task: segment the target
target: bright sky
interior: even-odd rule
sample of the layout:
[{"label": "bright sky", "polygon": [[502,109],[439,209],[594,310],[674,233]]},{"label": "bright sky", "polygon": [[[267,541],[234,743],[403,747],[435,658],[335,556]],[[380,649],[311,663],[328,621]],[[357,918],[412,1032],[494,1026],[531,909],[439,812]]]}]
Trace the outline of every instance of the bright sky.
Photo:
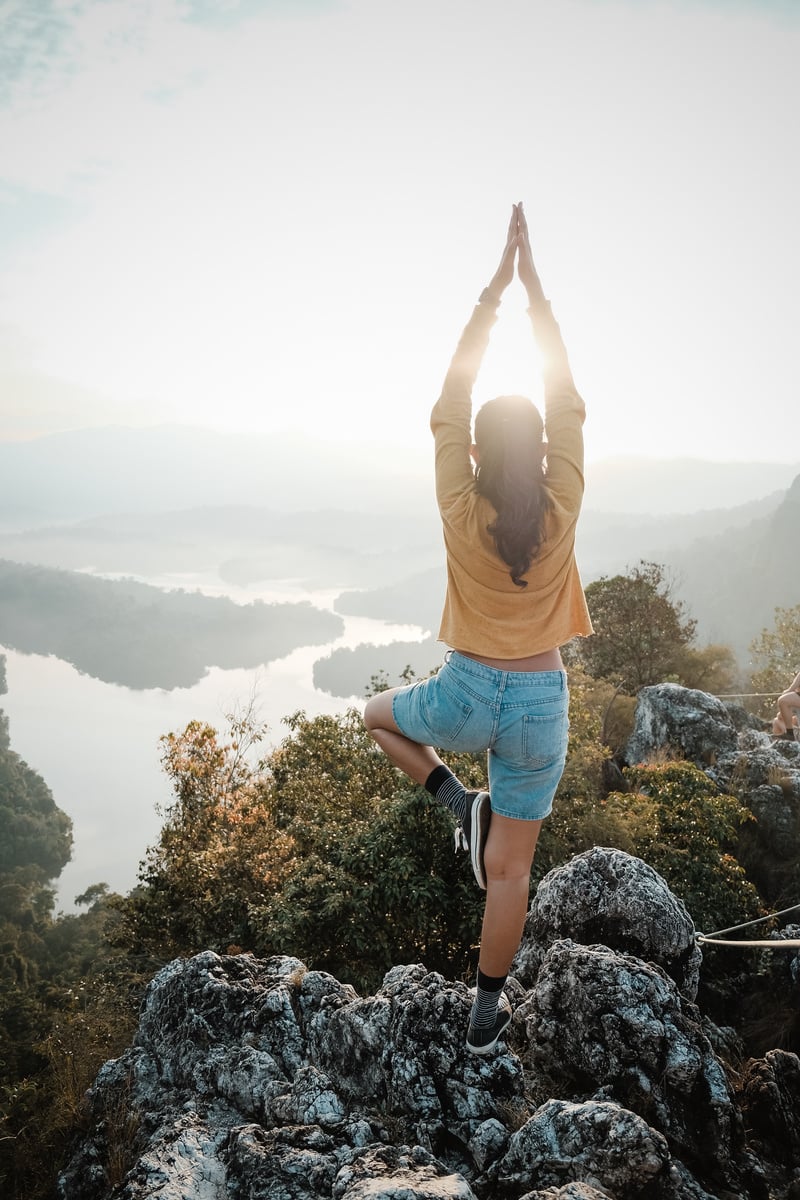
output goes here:
[{"label": "bright sky", "polygon": [[[800,7],[795,0],[37,0],[0,0],[0,438],[17,438],[86,425],[180,422],[230,429],[302,429],[339,438],[411,445],[428,441],[427,418],[461,328],[499,259],[512,200],[524,199],[536,258],[589,409],[587,457],[628,454],[792,461],[798,458],[796,338],[800,320],[800,171],[797,148],[800,89]],[[509,389],[539,395],[521,288],[516,282],[505,303],[475,400]]]}]

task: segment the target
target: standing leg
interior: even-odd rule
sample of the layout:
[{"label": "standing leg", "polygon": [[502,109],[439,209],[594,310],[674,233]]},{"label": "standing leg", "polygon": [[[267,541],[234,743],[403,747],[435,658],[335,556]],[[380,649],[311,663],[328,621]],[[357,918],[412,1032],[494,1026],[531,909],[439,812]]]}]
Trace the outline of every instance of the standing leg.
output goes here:
[{"label": "standing leg", "polygon": [[520,943],[528,910],[531,867],[542,822],[517,820],[493,813],[484,853],[487,892],[480,947],[479,967],[485,974],[496,977],[507,974]]},{"label": "standing leg", "polygon": [[531,866],[542,822],[513,819],[493,813],[484,853],[484,864],[487,892],[482,929],[476,991],[467,1038],[467,1047],[475,1053],[486,1054],[492,1050],[511,1019],[511,1009],[502,991],[513,959],[520,944],[528,907]]},{"label": "standing leg", "polygon": [[800,694],[794,691],[788,691],[780,696],[777,703],[779,715],[785,727],[785,736],[789,738],[793,737],[794,719],[795,714],[800,707]]}]

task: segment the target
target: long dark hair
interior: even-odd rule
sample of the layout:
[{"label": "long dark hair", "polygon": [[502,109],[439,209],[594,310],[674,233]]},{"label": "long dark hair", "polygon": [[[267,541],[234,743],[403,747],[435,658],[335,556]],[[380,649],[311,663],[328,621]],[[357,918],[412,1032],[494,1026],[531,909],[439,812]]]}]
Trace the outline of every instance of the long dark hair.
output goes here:
[{"label": "long dark hair", "polygon": [[545,449],[543,420],[536,406],[526,397],[510,395],[497,397],[482,406],[475,417],[475,442],[479,452],[479,464],[475,471],[476,490],[490,502],[496,511],[496,519],[486,528],[493,538],[499,556],[509,567],[512,581],[520,587],[527,587],[525,576],[545,537],[545,520],[554,505],[546,486],[543,462]]}]

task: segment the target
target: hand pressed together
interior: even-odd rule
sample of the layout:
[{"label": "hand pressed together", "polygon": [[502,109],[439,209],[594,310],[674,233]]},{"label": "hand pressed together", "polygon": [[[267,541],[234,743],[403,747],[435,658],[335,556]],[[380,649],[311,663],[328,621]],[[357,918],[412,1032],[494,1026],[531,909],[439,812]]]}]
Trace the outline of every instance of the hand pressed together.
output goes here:
[{"label": "hand pressed together", "polygon": [[526,218],[523,209],[523,203],[512,204],[512,213],[508,228],[506,241],[499,265],[487,289],[499,302],[503,292],[513,279],[516,260],[517,273],[527,292],[530,305],[543,298],[543,289],[533,261]]}]

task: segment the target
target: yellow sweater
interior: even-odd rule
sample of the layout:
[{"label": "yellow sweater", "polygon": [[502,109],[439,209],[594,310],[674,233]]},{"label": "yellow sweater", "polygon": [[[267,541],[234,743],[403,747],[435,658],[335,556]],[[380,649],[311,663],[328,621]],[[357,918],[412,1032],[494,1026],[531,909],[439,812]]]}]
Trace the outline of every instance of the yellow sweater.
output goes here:
[{"label": "yellow sweater", "polygon": [[455,649],[487,657],[519,659],[562,645],[575,635],[590,635],[592,627],[574,554],[575,530],[583,495],[583,438],[584,404],[576,390],[560,332],[547,301],[543,299],[528,310],[542,356],[545,391],[546,481],[554,506],[547,519],[545,539],[526,576],[528,587],[521,588],[512,582],[507,564],[500,558],[487,528],[496,516],[492,503],[476,493],[470,456],[472,389],[496,316],[490,304],[478,303],[463,333],[430,419],[435,440],[435,467],[437,500],[442,519],[447,562],[447,593],[438,638]]}]

